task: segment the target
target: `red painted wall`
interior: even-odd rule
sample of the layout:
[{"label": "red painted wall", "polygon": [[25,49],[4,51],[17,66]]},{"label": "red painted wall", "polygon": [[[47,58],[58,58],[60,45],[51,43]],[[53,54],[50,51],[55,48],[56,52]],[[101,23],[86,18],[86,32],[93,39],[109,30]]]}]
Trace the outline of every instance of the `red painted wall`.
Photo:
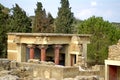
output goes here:
[{"label": "red painted wall", "polygon": [[109,80],[117,80],[117,66],[114,66],[110,65],[109,68]]}]

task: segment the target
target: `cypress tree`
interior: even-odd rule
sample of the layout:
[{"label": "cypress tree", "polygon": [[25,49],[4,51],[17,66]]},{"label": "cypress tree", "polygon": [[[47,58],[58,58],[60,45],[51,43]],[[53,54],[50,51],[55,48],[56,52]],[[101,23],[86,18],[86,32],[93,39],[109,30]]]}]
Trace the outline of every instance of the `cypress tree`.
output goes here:
[{"label": "cypress tree", "polygon": [[38,2],[37,5],[37,9],[35,11],[35,17],[34,21],[33,25],[34,23],[32,30],[33,32],[37,32],[40,33],[38,32],[44,33],[53,32],[53,28],[52,27],[53,21],[50,20],[54,20],[51,14],[49,12],[47,16],[45,9],[44,10],[41,2]]},{"label": "cypress tree", "polygon": [[47,22],[48,25],[47,32],[52,33],[54,32],[54,26],[53,28],[54,19],[51,14],[52,13],[48,13]]},{"label": "cypress tree", "polygon": [[15,7],[12,8],[12,14],[9,19],[9,32],[31,32],[31,19],[27,16],[25,11],[23,9],[22,11],[22,7],[21,9],[18,4],[15,4]]},{"label": "cypress tree", "polygon": [[55,28],[56,26],[55,32],[60,33],[72,33],[72,29],[73,29],[72,25],[74,17],[73,18],[73,13],[71,12],[71,8],[69,6],[69,1],[67,0],[61,0],[61,7],[57,10],[59,10],[58,13],[58,17],[56,19],[55,24]]},{"label": "cypress tree", "polygon": [[1,3],[0,5],[0,57],[6,57],[7,49],[7,34],[6,36],[7,31],[7,27],[8,17],[9,9],[4,7]]}]

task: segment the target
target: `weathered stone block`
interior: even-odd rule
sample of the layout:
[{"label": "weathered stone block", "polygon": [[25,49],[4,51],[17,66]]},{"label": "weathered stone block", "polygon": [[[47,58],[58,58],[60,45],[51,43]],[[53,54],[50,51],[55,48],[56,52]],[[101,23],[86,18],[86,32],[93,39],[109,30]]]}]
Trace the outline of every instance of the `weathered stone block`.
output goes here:
[{"label": "weathered stone block", "polygon": [[0,59],[0,69],[5,69],[6,70],[10,69],[10,60],[6,59]]},{"label": "weathered stone block", "polygon": [[15,61],[11,61],[10,66],[11,69],[13,69],[17,68],[17,62]]}]

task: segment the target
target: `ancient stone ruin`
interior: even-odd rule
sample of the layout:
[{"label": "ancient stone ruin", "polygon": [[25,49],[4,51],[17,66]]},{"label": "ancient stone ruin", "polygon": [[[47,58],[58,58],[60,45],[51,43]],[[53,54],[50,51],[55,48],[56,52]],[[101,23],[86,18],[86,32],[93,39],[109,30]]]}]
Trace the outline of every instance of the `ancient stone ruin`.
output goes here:
[{"label": "ancient stone ruin", "polygon": [[5,59],[0,59],[0,80],[104,80],[104,66],[101,66],[97,65],[92,68],[93,69],[85,70],[80,68],[76,66],[71,67],[69,66],[54,65],[56,64],[52,62],[43,62],[36,60],[29,60],[29,62],[20,62],[12,61]]},{"label": "ancient stone ruin", "polygon": [[100,65],[97,65],[90,68],[87,67],[87,62],[86,64],[87,56],[87,44],[91,43],[90,42],[90,34],[67,34],[43,33],[8,33],[8,41],[7,39],[8,44],[8,48],[7,52],[8,56],[8,60],[6,59],[0,59],[1,63],[0,70],[1,68],[0,79],[1,80],[46,80],[104,80],[104,66]]}]

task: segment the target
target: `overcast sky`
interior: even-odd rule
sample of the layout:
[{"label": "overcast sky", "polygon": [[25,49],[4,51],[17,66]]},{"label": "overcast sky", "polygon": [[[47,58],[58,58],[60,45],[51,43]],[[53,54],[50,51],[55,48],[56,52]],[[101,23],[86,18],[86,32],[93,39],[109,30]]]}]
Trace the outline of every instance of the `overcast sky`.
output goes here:
[{"label": "overcast sky", "polygon": [[[75,17],[82,20],[86,19],[94,15],[97,16],[103,17],[105,21],[106,20],[107,20],[111,22],[120,22],[120,0],[69,0],[71,9],[74,14]],[[12,8],[12,6],[16,3],[24,10],[26,11],[27,15],[30,15],[28,16],[34,15],[34,11],[36,8],[36,3],[38,2],[42,2],[43,6],[46,10],[46,12],[50,12],[55,19],[56,15],[57,17],[58,7],[60,7],[60,0],[0,0],[0,3],[5,6],[11,8]]]}]

